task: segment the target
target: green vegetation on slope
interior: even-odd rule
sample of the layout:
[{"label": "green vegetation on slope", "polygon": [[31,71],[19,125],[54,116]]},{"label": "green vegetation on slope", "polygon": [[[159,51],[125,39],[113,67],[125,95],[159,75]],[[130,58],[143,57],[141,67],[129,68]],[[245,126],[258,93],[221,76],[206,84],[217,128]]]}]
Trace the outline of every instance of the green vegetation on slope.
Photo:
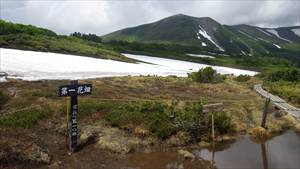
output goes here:
[{"label": "green vegetation on slope", "polygon": [[264,86],[272,93],[280,96],[284,98],[298,106],[300,106],[300,69],[296,68],[288,68],[284,69],[280,69],[270,70],[259,75],[261,77],[264,79]]},{"label": "green vegetation on slope", "polygon": [[[208,18],[199,22],[219,27],[215,33],[216,38],[223,40],[227,51],[231,55],[224,55],[224,52],[216,50],[215,47],[210,45],[205,47],[197,45],[170,43],[150,43],[118,41],[113,40],[108,42],[103,43],[102,38],[93,34],[84,34],[76,32],[68,36],[57,35],[53,32],[49,30],[29,25],[16,24],[0,20],[0,47],[49,52],[54,52],[68,54],[81,55],[90,57],[110,59],[129,62],[134,62],[134,60],[124,57],[119,53],[127,53],[148,55],[150,56],[167,58],[214,65],[248,69],[252,70],[261,71],[277,68],[291,67],[297,63],[297,55],[300,51],[299,45],[294,43],[280,44],[284,49],[278,49],[273,45],[268,44],[263,41],[256,41],[241,33],[235,33],[233,28],[216,24]],[[202,58],[185,55],[188,53],[210,55],[217,57],[215,58]],[[266,52],[265,47],[278,51],[269,55],[265,54],[259,54]],[[241,55],[240,50],[247,52],[253,54],[252,56]],[[256,51],[249,50],[249,47],[257,49]],[[235,45],[229,43],[232,39]],[[251,27],[250,32],[255,28]],[[265,48],[260,48],[261,44]],[[260,52],[255,52],[259,49]],[[246,32],[246,30],[240,29]],[[260,34],[258,36],[264,36]]]},{"label": "green vegetation on slope", "polygon": [[14,112],[14,114],[11,114],[3,116],[0,117],[0,125],[1,127],[20,128],[30,128],[40,120],[49,116],[51,112],[51,111],[50,107],[29,107],[25,109],[24,109]]},{"label": "green vegetation on slope", "polygon": [[[158,44],[150,43],[148,44],[136,42],[114,41],[105,43],[113,50],[118,51],[122,53],[127,53],[147,55],[156,57],[160,57],[180,60],[213,65],[241,68],[260,71],[267,70],[275,68],[281,68],[292,67],[293,65],[289,60],[282,58],[277,57],[257,56],[239,56],[241,55],[224,56],[222,52],[218,51],[214,51],[214,49],[207,50],[203,51],[203,48],[195,46],[186,46],[174,44]],[[188,53],[210,55],[216,56],[214,58],[203,58],[190,56],[186,55]]]},{"label": "green vegetation on slope", "polygon": [[[143,43],[147,44],[152,43],[168,45],[173,44],[185,46],[192,46],[202,48],[196,52],[210,51],[214,50],[214,53],[224,53],[228,55],[241,57],[244,56],[253,59],[259,57],[263,57],[284,58],[291,61],[295,64],[299,66],[300,64],[299,52],[300,48],[300,37],[293,33],[291,29],[300,27],[288,27],[275,29],[281,36],[290,40],[284,40],[271,33],[268,32],[267,29],[248,25],[237,25],[231,26],[223,25],[212,19],[207,17],[199,18],[180,14],[165,18],[159,21],[121,30],[102,36],[104,42],[121,41]],[[216,43],[225,50],[224,52],[220,51],[215,44]]]},{"label": "green vegetation on slope", "polygon": [[9,98],[6,93],[3,93],[0,89],[0,109],[1,107],[1,106],[5,104],[9,99]]},{"label": "green vegetation on slope", "polygon": [[125,57],[116,52],[109,49],[102,44],[93,42],[79,38],[75,36],[61,36],[57,35],[51,31],[33,26],[29,25],[14,24],[6,21],[0,20],[0,47],[21,49],[28,50],[33,50],[47,52],[54,52],[68,54],[81,55],[98,58],[116,60],[129,62],[133,62],[133,60]]}]

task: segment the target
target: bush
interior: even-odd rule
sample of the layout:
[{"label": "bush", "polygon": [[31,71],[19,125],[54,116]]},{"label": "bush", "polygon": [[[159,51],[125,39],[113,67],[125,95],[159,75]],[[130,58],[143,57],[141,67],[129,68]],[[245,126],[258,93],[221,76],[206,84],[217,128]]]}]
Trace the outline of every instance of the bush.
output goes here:
[{"label": "bush", "polygon": [[4,93],[0,91],[0,109],[1,107],[1,106],[5,104],[9,99],[9,97]]},{"label": "bush", "polygon": [[225,112],[217,112],[219,113],[214,113],[214,121],[216,128],[220,133],[221,134],[229,132],[229,129],[230,131],[232,125],[231,124],[231,119],[228,115],[227,116]]},{"label": "bush", "polygon": [[223,82],[225,80],[225,76],[223,76],[219,74],[211,67],[201,68],[198,72],[193,72],[188,74],[188,77],[192,79],[194,81],[202,83],[214,83]]},{"label": "bush", "polygon": [[19,128],[30,128],[35,124],[39,121],[38,120],[42,119],[50,115],[51,111],[52,110],[48,107],[49,108],[43,107],[37,107],[33,108],[30,108],[21,110],[16,112],[12,114],[7,115],[2,117],[0,117],[0,126],[6,127]]},{"label": "bush", "polygon": [[130,129],[133,126],[144,126],[156,136],[159,138],[164,139],[168,137],[176,131],[170,120],[169,106],[166,104],[158,102],[136,102],[134,103],[124,103],[110,113],[106,115],[105,119],[112,125],[117,127]]},{"label": "bush", "polygon": [[288,101],[289,101],[293,103],[297,105],[295,106],[300,106],[300,69],[296,68],[288,68],[284,69],[280,69],[272,70],[265,72],[262,73],[257,76],[261,77],[264,81],[264,86],[272,93],[281,97],[282,97]]},{"label": "bush", "polygon": [[[202,113],[203,107],[203,103],[200,101],[196,102],[189,102],[183,106],[178,106],[176,102],[174,102],[170,105],[165,103],[157,102],[144,102],[124,103],[111,112],[106,114],[105,119],[110,125],[129,130],[129,131],[133,131],[136,126],[141,126],[150,131],[152,134],[160,139],[166,139],[180,130],[185,130],[185,128],[179,128],[175,125],[174,120],[170,117],[175,114],[176,121],[185,126],[188,126],[192,124],[197,124],[208,129],[205,131],[210,131],[211,126],[210,115],[209,113]],[[220,128],[220,133],[226,132],[230,129],[231,121],[229,117],[224,114],[216,115],[216,124],[218,131]]]},{"label": "bush", "polygon": [[244,82],[249,81],[251,77],[248,75],[240,75],[236,77],[235,80],[239,82]]},{"label": "bush", "polygon": [[289,68],[285,69],[273,70],[262,73],[260,76],[264,78],[265,80],[273,82],[282,80],[283,81],[288,81],[293,82],[300,81],[300,69],[296,68]]}]

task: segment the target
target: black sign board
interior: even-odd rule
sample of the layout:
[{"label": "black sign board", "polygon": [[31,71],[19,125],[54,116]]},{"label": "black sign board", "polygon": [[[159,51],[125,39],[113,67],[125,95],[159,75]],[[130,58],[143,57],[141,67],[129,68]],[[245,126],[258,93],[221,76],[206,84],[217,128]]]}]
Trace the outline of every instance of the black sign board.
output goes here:
[{"label": "black sign board", "polygon": [[69,120],[71,125],[70,130],[70,143],[69,147],[71,152],[75,151],[77,144],[77,137],[78,133],[77,124],[78,104],[77,97],[79,95],[87,95],[92,93],[92,85],[90,84],[78,84],[78,81],[71,81],[71,84],[69,85],[64,85],[59,87],[59,96],[61,97],[65,97],[69,96],[71,97],[70,106],[69,118],[68,120]]},{"label": "black sign board", "polygon": [[73,95],[77,93],[77,95],[88,95],[92,93],[92,85],[90,84],[72,84],[74,85],[70,84],[72,85],[63,85],[59,87],[59,96],[61,97],[65,97]]}]

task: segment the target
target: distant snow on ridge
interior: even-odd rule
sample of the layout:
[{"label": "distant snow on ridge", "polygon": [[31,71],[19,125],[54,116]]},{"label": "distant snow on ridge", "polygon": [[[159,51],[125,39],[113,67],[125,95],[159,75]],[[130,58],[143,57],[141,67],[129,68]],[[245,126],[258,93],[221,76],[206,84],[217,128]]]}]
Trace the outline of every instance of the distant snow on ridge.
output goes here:
[{"label": "distant snow on ridge", "polygon": [[292,42],[291,41],[280,36],[276,30],[274,29],[266,29],[267,31],[273,34],[279,38],[280,39],[284,40],[288,42]]},{"label": "distant snow on ridge", "polygon": [[212,59],[216,57],[208,55],[198,54],[188,54],[190,53],[186,54],[186,55],[194,57],[207,58],[212,58]]},{"label": "distant snow on ridge", "polygon": [[298,36],[300,36],[300,28],[295,28],[297,29],[291,29],[292,33],[293,32]]},{"label": "distant snow on ridge", "polygon": [[205,30],[199,25],[198,24],[199,28],[198,33],[202,35],[204,37],[210,41],[221,51],[226,51],[221,47],[215,42],[213,40],[211,37],[212,36],[209,36]]},{"label": "distant snow on ridge", "polygon": [[263,30],[259,28],[255,28],[258,30],[267,35],[271,37],[272,35]]},{"label": "distant snow on ridge", "polygon": [[281,47],[279,45],[275,44],[273,44],[274,46],[280,49]]}]

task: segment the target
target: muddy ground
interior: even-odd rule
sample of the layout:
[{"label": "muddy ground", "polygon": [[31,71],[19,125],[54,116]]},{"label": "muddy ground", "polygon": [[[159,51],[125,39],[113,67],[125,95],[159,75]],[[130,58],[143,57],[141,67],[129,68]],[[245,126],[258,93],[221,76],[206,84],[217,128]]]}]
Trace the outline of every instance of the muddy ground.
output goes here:
[{"label": "muddy ground", "polygon": [[[11,80],[5,83],[0,83],[0,90],[9,96],[9,100],[1,106],[0,115],[1,117],[12,115],[19,110],[37,106],[42,109],[48,106],[52,111],[46,116],[33,122],[29,121],[25,126],[15,126],[19,122],[13,123],[3,123],[0,127],[0,168],[100,168],[128,168],[128,162],[125,157],[129,154],[153,151],[156,149],[188,146],[185,143],[179,142],[185,139],[183,135],[178,135],[169,140],[161,141],[151,136],[145,136],[111,127],[107,125],[103,119],[104,115],[107,113],[105,109],[99,112],[87,112],[79,109],[79,133],[83,136],[78,139],[83,144],[76,153],[69,155],[67,150],[66,125],[65,107],[66,99],[57,97],[57,89],[59,85],[67,84],[67,81],[42,81],[30,82],[15,80]],[[260,125],[261,116],[261,112],[263,108],[264,100],[253,91],[253,85],[261,82],[253,77],[250,81],[241,83],[235,81],[229,77],[224,83],[216,84],[202,84],[189,81],[185,78],[169,77],[117,77],[115,78],[105,78],[79,81],[82,83],[92,83],[94,88],[92,96],[83,96],[79,98],[79,108],[80,106],[80,100],[86,100],[90,99],[102,102],[112,103],[125,101],[154,100],[159,100],[169,102],[175,99],[181,101],[190,101],[202,99],[209,103],[223,103],[224,107],[224,111],[231,115],[234,129],[228,136],[252,133],[254,128]],[[294,119],[288,115],[284,115],[278,118],[270,116],[267,124],[269,135],[276,134],[295,125]],[[86,113],[81,116],[81,112]]]}]

